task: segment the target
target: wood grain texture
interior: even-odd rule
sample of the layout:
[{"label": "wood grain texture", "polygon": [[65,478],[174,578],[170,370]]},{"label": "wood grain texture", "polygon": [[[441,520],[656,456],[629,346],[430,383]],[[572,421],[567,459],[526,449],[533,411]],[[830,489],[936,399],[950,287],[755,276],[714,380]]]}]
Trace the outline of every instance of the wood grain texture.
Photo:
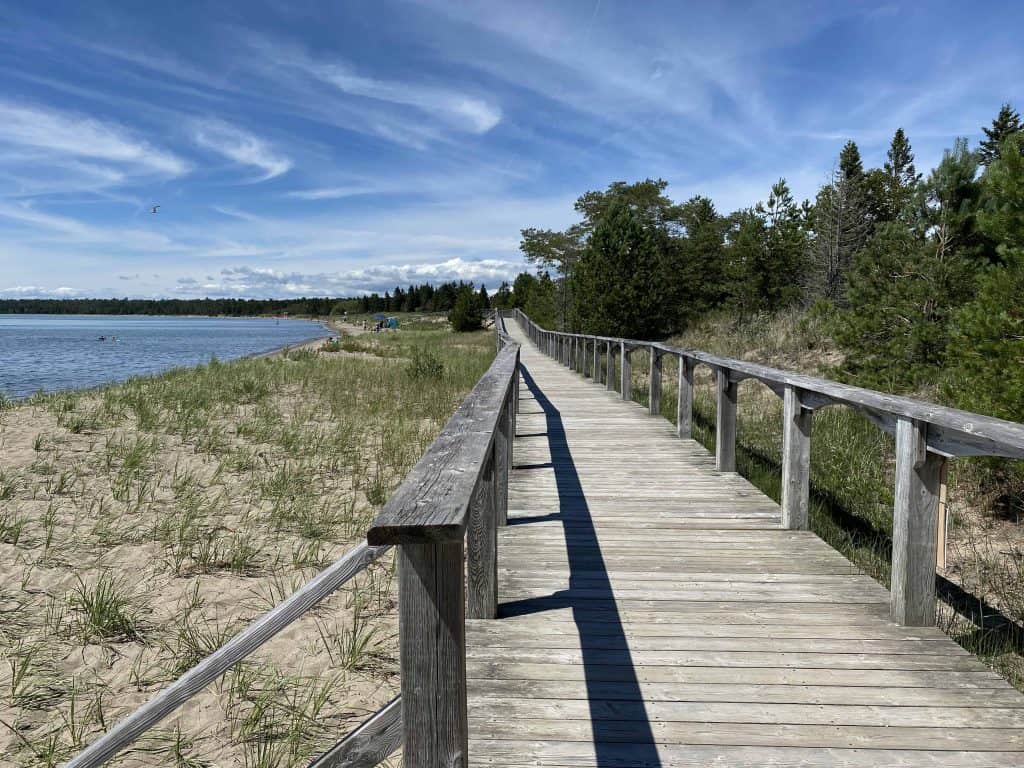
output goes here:
[{"label": "wood grain texture", "polygon": [[631,349],[623,341],[620,345],[620,390],[621,398],[626,401],[631,401],[632,395]]},{"label": "wood grain texture", "polygon": [[792,530],[806,530],[809,526],[809,495],[811,436],[811,424],[813,411],[802,406],[799,390],[792,386],[787,386],[784,395],[781,504],[783,527]]},{"label": "wood grain texture", "polygon": [[727,369],[716,369],[716,468],[723,472],[735,472],[735,461],[737,404],[738,383],[732,380]]},{"label": "wood grain texture", "polygon": [[650,415],[655,416],[660,416],[661,410],[661,391],[663,360],[663,355],[656,350],[652,349],[649,358],[648,395],[649,404],[648,405]]},{"label": "wood grain texture", "polygon": [[372,545],[462,539],[466,526],[470,499],[490,449],[504,403],[513,386],[518,364],[519,347],[511,346],[500,351],[491,366],[462,403],[434,441],[384,506],[367,532],[367,540]]},{"label": "wood grain texture", "polygon": [[898,423],[896,449],[896,480],[893,523],[893,542],[891,588],[891,608],[893,620],[906,625],[932,625],[935,620],[935,570],[937,527],[937,513],[942,457],[927,451],[927,424],[902,417]]},{"label": "wood grain texture", "polygon": [[497,546],[496,473],[495,455],[492,450],[479,479],[471,501],[470,518],[466,539],[467,561],[467,615],[471,618],[486,619],[495,618],[497,610]]},{"label": "wood grain texture", "polygon": [[[891,594],[807,530],[784,530],[781,508],[736,473],[718,471],[714,457],[666,421],[652,418],[600,384],[575,375],[531,345],[523,346],[522,407],[509,486],[508,526],[499,529],[499,619],[466,623],[470,761],[473,765],[528,766],[1006,766],[1024,764],[1024,696],[933,626],[901,626],[891,620]],[[603,351],[622,351],[621,340],[594,339]],[[917,481],[930,458],[918,451]],[[526,334],[510,322],[509,333],[522,340]]]},{"label": "wood grain texture", "polygon": [[396,697],[384,707],[328,751],[311,763],[308,768],[372,768],[382,762],[402,746],[402,733],[401,702],[400,697]]},{"label": "wood grain texture", "polygon": [[677,436],[682,439],[690,439],[692,435],[693,401],[693,362],[690,358],[680,355],[678,359],[677,410]]},{"label": "wood grain texture", "polygon": [[463,557],[463,544],[460,540],[452,543],[404,544],[399,550],[399,632],[403,734],[403,764],[409,768],[434,768],[438,766],[466,766],[468,758],[468,717],[467,713]]}]

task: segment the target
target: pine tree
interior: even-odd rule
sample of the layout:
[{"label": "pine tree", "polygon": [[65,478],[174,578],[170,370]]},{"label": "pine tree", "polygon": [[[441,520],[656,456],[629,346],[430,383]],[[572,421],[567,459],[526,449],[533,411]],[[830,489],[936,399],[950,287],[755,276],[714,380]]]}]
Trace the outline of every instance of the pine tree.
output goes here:
[{"label": "pine tree", "polygon": [[981,164],[987,166],[999,157],[1002,144],[1010,136],[1021,133],[1024,129],[1020,114],[1007,103],[1003,103],[997,116],[992,122],[991,128],[983,127],[982,130],[987,138],[980,142],[978,152]]},{"label": "pine tree", "polygon": [[814,236],[809,252],[808,268],[803,281],[805,291],[810,299],[820,298],[839,303],[843,303],[847,282],[847,273],[855,256],[868,240],[872,231],[872,221],[861,185],[841,171],[835,170],[829,182],[819,190],[813,209],[812,217]]},{"label": "pine tree", "polygon": [[665,229],[639,209],[623,201],[616,201],[607,208],[596,225],[574,273],[573,325],[586,333],[643,338],[661,337],[674,328],[679,312],[674,277],[678,250]]},{"label": "pine tree", "polygon": [[905,216],[922,177],[916,170],[911,145],[902,128],[898,128],[893,137],[887,155],[887,159],[883,167],[885,178],[885,201],[884,205],[886,220],[892,221]]},{"label": "pine tree", "polygon": [[679,207],[679,220],[686,233],[680,244],[679,269],[672,277],[679,285],[681,311],[684,317],[690,319],[699,317],[722,303],[728,294],[725,278],[726,257],[725,252],[725,235],[729,219],[719,215],[710,199],[706,197],[694,196]]},{"label": "pine tree", "polygon": [[954,251],[942,251],[939,241],[928,240],[899,222],[890,222],[881,225],[867,246],[857,253],[850,272],[847,305],[837,316],[834,337],[846,350],[843,368],[849,379],[861,385],[893,391],[909,391],[934,380],[936,371],[943,363],[948,344],[949,318],[969,296],[972,284],[973,267],[970,261]]},{"label": "pine tree", "polygon": [[764,217],[766,226],[765,261],[759,289],[762,305],[766,310],[774,310],[789,305],[798,299],[800,294],[800,280],[804,272],[808,245],[807,234],[803,226],[803,216],[800,208],[795,202],[784,177],[772,186],[766,205],[758,203],[757,212]]},{"label": "pine tree", "polygon": [[839,158],[839,166],[840,172],[843,178],[854,182],[859,181],[864,173],[863,165],[858,146],[854,141],[850,140],[842,148]]},{"label": "pine tree", "polygon": [[478,296],[479,303],[482,309],[491,309],[491,302],[488,293],[484,284],[481,284]]}]

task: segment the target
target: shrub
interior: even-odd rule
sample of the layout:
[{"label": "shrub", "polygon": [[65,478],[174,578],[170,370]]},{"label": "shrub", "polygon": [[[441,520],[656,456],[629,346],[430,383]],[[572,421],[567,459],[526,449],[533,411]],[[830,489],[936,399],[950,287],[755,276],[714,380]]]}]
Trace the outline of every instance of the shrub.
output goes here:
[{"label": "shrub", "polygon": [[408,373],[411,378],[416,379],[440,379],[444,372],[444,365],[440,358],[431,351],[419,347],[415,347],[412,352],[411,362],[408,368]]},{"label": "shrub", "polygon": [[478,330],[482,327],[482,311],[479,296],[473,291],[471,286],[463,284],[460,288],[454,306],[447,316],[454,332],[466,332]]}]

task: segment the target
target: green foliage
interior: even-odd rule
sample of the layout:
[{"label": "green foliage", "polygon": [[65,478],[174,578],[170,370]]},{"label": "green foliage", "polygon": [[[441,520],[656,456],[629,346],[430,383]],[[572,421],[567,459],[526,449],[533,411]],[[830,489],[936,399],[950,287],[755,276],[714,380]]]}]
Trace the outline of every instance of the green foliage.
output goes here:
[{"label": "green foliage", "polygon": [[518,276],[515,283],[516,289],[517,303],[534,321],[547,328],[554,328],[558,324],[559,310],[557,291],[555,283],[547,272],[542,272],[539,278],[533,278],[524,294],[525,297],[521,305],[518,301],[520,281]]},{"label": "green foliage", "polygon": [[943,363],[947,344],[948,322],[953,311],[968,298],[971,284],[971,265],[965,258],[952,251],[943,251],[938,243],[928,241],[895,222],[881,226],[866,248],[857,254],[851,274],[847,308],[839,314],[834,333],[836,340],[848,351],[843,369],[848,378],[862,385],[894,391],[911,390],[933,379],[934,373]]},{"label": "green foliage", "polygon": [[657,220],[646,216],[645,211],[620,200],[604,210],[574,273],[574,291],[573,324],[588,333],[644,338],[661,337],[673,328],[678,313],[674,283],[671,278],[678,251],[665,229]]},{"label": "green foliage", "polygon": [[993,121],[991,127],[982,127],[986,138],[980,142],[978,153],[981,164],[988,166],[1001,156],[1004,142],[1011,136],[1019,135],[1024,129],[1020,114],[1007,103],[1003,103],[997,116]]},{"label": "green foliage", "polygon": [[412,356],[408,371],[409,376],[414,379],[438,379],[442,377],[444,372],[444,364],[438,355],[426,348],[417,346],[413,348]]},{"label": "green foliage", "polygon": [[950,364],[945,387],[950,398],[961,407],[1015,421],[1024,421],[1024,249],[1016,248],[1004,251],[1004,264],[987,268],[978,282],[978,290],[975,299],[960,309],[954,319],[950,348]]},{"label": "green foliage", "polygon": [[460,289],[453,308],[448,315],[448,320],[455,332],[469,332],[479,330],[482,326],[482,310],[479,295],[474,292],[471,285],[462,285]]}]

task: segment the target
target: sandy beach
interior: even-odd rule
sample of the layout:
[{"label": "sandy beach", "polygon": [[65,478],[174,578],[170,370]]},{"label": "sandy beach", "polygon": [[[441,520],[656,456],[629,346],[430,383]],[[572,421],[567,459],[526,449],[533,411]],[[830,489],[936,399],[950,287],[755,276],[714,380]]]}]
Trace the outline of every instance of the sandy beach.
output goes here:
[{"label": "sandy beach", "polygon": [[[0,655],[0,765],[58,764],[360,541],[370,519],[485,368],[494,350],[489,336],[480,333],[470,346],[443,332],[362,335],[361,326],[338,324],[347,348],[322,353],[323,338],[290,347],[286,354],[214,364],[98,390],[36,398],[0,412]],[[391,698],[397,689],[393,561],[384,558],[190,702],[113,765],[175,765],[179,753],[201,765],[298,765],[330,744]],[[411,345],[433,350],[446,374],[435,379],[415,380],[407,371]]]}]

